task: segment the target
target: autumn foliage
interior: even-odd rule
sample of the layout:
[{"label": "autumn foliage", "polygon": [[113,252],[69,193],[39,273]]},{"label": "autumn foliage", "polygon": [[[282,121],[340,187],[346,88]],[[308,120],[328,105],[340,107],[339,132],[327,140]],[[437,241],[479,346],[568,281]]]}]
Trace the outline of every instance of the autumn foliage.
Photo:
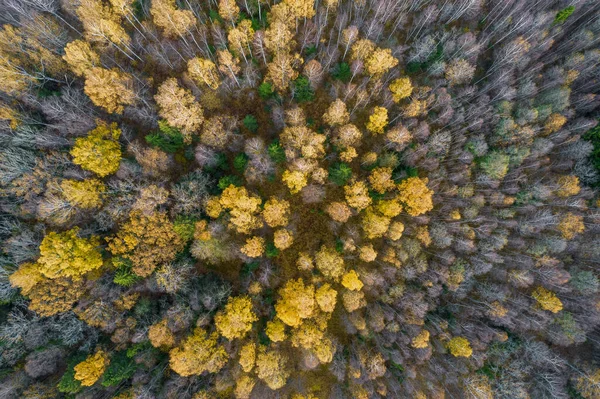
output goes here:
[{"label": "autumn foliage", "polygon": [[501,399],[599,398],[600,256],[600,78],[599,1],[453,0],[199,0],[6,0],[0,2],[0,368],[0,398],[326,399],[430,398]]}]

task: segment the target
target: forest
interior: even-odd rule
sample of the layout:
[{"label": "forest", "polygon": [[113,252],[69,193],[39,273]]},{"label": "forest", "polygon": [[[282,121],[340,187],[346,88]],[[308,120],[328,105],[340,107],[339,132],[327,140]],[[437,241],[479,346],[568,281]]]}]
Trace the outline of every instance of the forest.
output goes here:
[{"label": "forest", "polygon": [[600,0],[0,0],[0,399],[600,399]]}]

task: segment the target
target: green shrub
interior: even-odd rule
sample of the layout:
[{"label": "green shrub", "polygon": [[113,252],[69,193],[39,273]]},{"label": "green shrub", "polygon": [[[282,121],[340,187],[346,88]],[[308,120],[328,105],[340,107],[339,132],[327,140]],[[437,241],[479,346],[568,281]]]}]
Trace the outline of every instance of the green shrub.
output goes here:
[{"label": "green shrub", "polygon": [[148,144],[152,146],[157,147],[166,152],[171,153],[175,153],[184,146],[183,136],[179,130],[170,126],[164,121],[159,121],[159,131],[146,135],[145,139]]},{"label": "green shrub", "polygon": [[286,157],[285,152],[282,146],[280,145],[278,140],[276,140],[270,144],[268,148],[268,153],[271,159],[276,163],[282,163],[286,161]]},{"label": "green shrub", "polygon": [[136,370],[136,365],[132,358],[127,356],[127,351],[120,351],[111,357],[111,360],[104,373],[102,383],[101,383],[104,387],[115,386],[132,377]]},{"label": "green shrub", "polygon": [[255,133],[258,129],[258,124],[257,120],[253,115],[249,114],[248,113],[243,120],[243,124],[250,132]]},{"label": "green shrub", "polygon": [[351,80],[352,75],[349,64],[344,62],[335,65],[333,69],[331,74],[333,78],[342,81],[343,83],[347,83]]},{"label": "green shrub", "polygon": [[575,10],[575,6],[570,6],[558,12],[555,18],[554,23],[555,24],[559,24],[563,23],[572,15]]},{"label": "green shrub", "polygon": [[339,186],[345,186],[350,179],[352,175],[352,169],[345,163],[336,163],[329,168],[329,180],[335,184]]},{"label": "green shrub", "polygon": [[304,76],[301,76],[294,80],[293,89],[293,98],[299,103],[309,102],[314,100],[314,92],[310,85],[308,78]]}]

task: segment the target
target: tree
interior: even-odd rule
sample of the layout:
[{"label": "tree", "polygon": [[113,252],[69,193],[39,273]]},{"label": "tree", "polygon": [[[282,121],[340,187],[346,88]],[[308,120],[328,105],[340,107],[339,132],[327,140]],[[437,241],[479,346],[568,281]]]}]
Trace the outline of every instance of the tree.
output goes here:
[{"label": "tree", "polygon": [[219,15],[225,20],[232,22],[236,20],[240,10],[235,1],[236,0],[219,0]]},{"label": "tree", "polygon": [[[289,88],[289,83],[298,77],[298,73],[294,67],[298,64],[300,60],[298,56],[294,56],[284,53],[277,53],[271,62],[267,64],[267,71],[266,80],[272,83],[277,91],[283,93]],[[311,96],[305,93],[298,101],[308,101]],[[308,82],[301,81],[301,87],[308,88]]]},{"label": "tree", "polygon": [[253,40],[255,32],[252,26],[252,20],[245,19],[238,23],[236,27],[229,30],[228,35],[228,42],[235,52],[241,54],[245,57],[247,53],[251,53],[251,44]]},{"label": "tree", "polygon": [[80,381],[82,386],[92,386],[97,382],[104,373],[110,361],[107,354],[103,350],[99,349],[92,355],[88,356],[85,360],[74,367],[75,374],[74,377],[76,380]]},{"label": "tree", "polygon": [[99,237],[93,236],[89,239],[77,237],[80,229],[76,227],[62,233],[51,232],[46,235],[40,245],[40,256],[38,260],[39,270],[45,277],[52,279],[64,277],[70,277],[76,279],[80,279],[84,274],[97,269],[103,265],[102,256],[98,250],[99,242]]},{"label": "tree", "polygon": [[240,356],[239,363],[243,370],[248,373],[251,372],[254,367],[256,358],[256,344],[253,342],[249,342],[243,346],[240,350]]},{"label": "tree", "polygon": [[315,256],[315,263],[317,268],[324,276],[337,282],[344,273],[345,266],[343,259],[334,248],[323,245]]},{"label": "tree", "polygon": [[349,290],[356,291],[357,291],[361,290],[364,285],[360,279],[359,278],[359,274],[354,270],[350,270],[349,272],[345,273],[343,277],[342,278],[342,285]]},{"label": "tree", "polygon": [[334,311],[337,300],[337,292],[330,285],[326,283],[316,290],[315,295],[315,299],[320,309],[324,312],[330,313]]},{"label": "tree", "polygon": [[398,199],[404,206],[404,208],[409,215],[413,216],[417,216],[427,212],[433,209],[433,203],[432,199],[434,192],[427,187],[428,179],[423,179],[416,177],[411,177],[402,181],[398,186]]},{"label": "tree", "polygon": [[168,326],[168,322],[167,319],[163,319],[163,320],[155,324],[151,325],[148,331],[148,338],[153,347],[159,348],[163,348],[167,349],[173,347],[175,344],[175,338],[171,330]]},{"label": "tree", "polygon": [[585,399],[592,399],[596,398],[600,396],[600,369],[596,369],[595,372],[586,373],[582,375],[577,378],[575,384],[578,391]]},{"label": "tree", "polygon": [[306,175],[299,171],[293,171],[285,170],[282,176],[282,181],[286,184],[289,189],[291,194],[296,194],[302,190],[302,188],[306,186],[307,182]]},{"label": "tree", "polygon": [[450,86],[465,84],[470,82],[473,78],[475,71],[475,66],[473,66],[467,61],[463,59],[456,59],[446,66],[445,76],[448,81]]},{"label": "tree", "polygon": [[392,94],[393,101],[397,103],[403,99],[409,97],[413,91],[413,87],[411,83],[410,78],[405,77],[394,80],[389,86],[389,88]]},{"label": "tree", "polygon": [[349,120],[349,114],[347,110],[346,105],[342,100],[338,98],[331,104],[323,116],[323,121],[328,124],[332,126],[337,126],[346,124]]},{"label": "tree", "polygon": [[350,208],[343,202],[333,202],[326,207],[326,211],[332,219],[336,221],[341,223],[345,223],[352,215]]},{"label": "tree", "polygon": [[229,340],[232,340],[238,338],[244,338],[247,333],[252,330],[252,323],[258,320],[258,318],[252,310],[252,302],[250,298],[246,296],[241,296],[239,297],[233,297],[229,299],[224,309],[217,313],[215,317],[215,326],[220,334]]},{"label": "tree", "polygon": [[351,179],[352,175],[352,169],[345,163],[335,163],[329,168],[328,173],[328,179],[335,184],[339,186],[343,186],[347,184],[347,182]]},{"label": "tree", "polygon": [[383,194],[387,191],[393,190],[395,188],[395,184],[392,178],[392,168],[386,167],[380,167],[373,169],[369,177],[369,182],[374,190],[379,193]]},{"label": "tree", "polygon": [[265,333],[270,340],[274,342],[283,342],[286,338],[285,329],[285,325],[280,319],[275,319],[275,320],[267,322],[265,330]]},{"label": "tree", "polygon": [[84,169],[89,170],[103,177],[116,172],[118,170],[121,158],[121,147],[117,140],[120,137],[121,131],[114,122],[109,125],[102,121],[100,121],[95,129],[89,132],[86,137],[76,139],[75,144],[70,152],[73,157],[73,162]]},{"label": "tree", "polygon": [[174,38],[178,36],[183,36],[190,31],[192,27],[196,24],[196,20],[192,11],[188,10],[181,10],[177,9],[175,0],[153,0],[150,8],[150,12],[153,18],[155,25],[162,29],[166,36]]},{"label": "tree", "polygon": [[173,224],[164,212],[155,212],[147,215],[135,210],[130,215],[129,221],[123,225],[114,237],[107,239],[109,251],[114,255],[120,256],[131,261],[133,273],[141,277],[146,277],[152,273],[159,264],[173,261],[177,253],[183,249],[184,243],[180,236],[175,232]]},{"label": "tree", "polygon": [[399,61],[391,55],[391,49],[380,49],[378,48],[370,54],[366,60],[365,65],[367,72],[371,75],[377,76],[381,76],[392,68],[398,65]]},{"label": "tree", "polygon": [[470,357],[473,352],[469,342],[466,338],[458,336],[459,337],[454,337],[447,342],[446,346],[452,355],[456,357]]},{"label": "tree", "polygon": [[64,50],[66,54],[62,57],[67,63],[72,71],[79,76],[84,76],[89,71],[100,64],[100,59],[97,53],[93,50],[88,42],[81,40],[74,40],[66,45]]},{"label": "tree", "polygon": [[78,16],[84,27],[85,32],[85,36],[88,40],[106,44],[111,43],[117,46],[127,47],[130,43],[130,38],[121,24],[121,16],[110,7],[99,0],[83,0],[79,2],[79,6],[76,11]]},{"label": "tree", "polygon": [[557,182],[558,186],[556,193],[559,197],[565,198],[570,196],[577,195],[581,189],[579,185],[579,179],[577,176],[569,175],[559,177]]},{"label": "tree", "polygon": [[360,211],[367,208],[371,204],[372,200],[368,194],[368,190],[366,185],[363,181],[359,181],[350,185],[344,186],[345,198],[349,205],[354,208]]},{"label": "tree", "polygon": [[315,291],[314,286],[310,285],[305,286],[304,281],[300,278],[296,280],[288,280],[284,286],[278,290],[280,298],[275,305],[275,309],[277,316],[282,322],[291,327],[298,327],[302,322],[302,320],[312,317],[315,307]]},{"label": "tree", "polygon": [[388,113],[386,108],[377,106],[373,109],[373,113],[370,115],[368,123],[367,122],[366,127],[372,134],[380,134],[384,133],[384,130],[388,123]]},{"label": "tree", "polygon": [[103,108],[109,113],[113,113],[122,114],[125,106],[134,104],[136,97],[132,87],[132,80],[129,75],[115,68],[109,70],[99,67],[92,67],[86,74],[84,91],[95,105]]},{"label": "tree", "polygon": [[179,347],[172,349],[169,353],[169,365],[174,371],[183,377],[187,377],[195,375],[200,375],[206,372],[215,373],[222,369],[228,361],[228,356],[223,346],[217,343],[218,334],[215,332],[209,335],[204,329],[197,327],[182,343]]},{"label": "tree", "polygon": [[[246,188],[242,187],[237,187],[230,185],[222,193],[218,201],[218,207],[229,211],[230,216],[229,223],[229,227],[236,230],[238,233],[249,234],[254,230],[262,226],[262,222],[259,217],[260,207],[262,200],[257,196],[253,194],[249,194]],[[209,216],[217,218],[221,211],[219,208],[217,214],[216,210],[208,210]],[[214,202],[209,203],[214,205]]]},{"label": "tree", "polygon": [[256,236],[247,239],[245,245],[240,249],[242,253],[251,258],[255,258],[260,257],[264,254],[265,250],[265,239],[261,237]]},{"label": "tree", "polygon": [[154,98],[159,106],[159,112],[160,116],[166,119],[170,126],[180,129],[184,134],[184,139],[187,144],[190,144],[192,140],[191,134],[198,131],[204,119],[202,107],[197,103],[191,92],[179,86],[175,78],[170,78],[161,84]]},{"label": "tree", "polygon": [[427,348],[429,343],[430,334],[428,330],[422,330],[419,334],[412,339],[411,346],[414,348],[420,349]]},{"label": "tree", "polygon": [[492,151],[481,160],[480,165],[481,169],[491,178],[495,180],[502,180],[507,173],[510,159],[508,155],[497,151]]},{"label": "tree", "polygon": [[573,239],[576,235],[581,233],[585,231],[585,226],[583,222],[583,217],[572,213],[568,211],[561,219],[557,227],[560,232],[565,239],[569,240]]},{"label": "tree", "polygon": [[287,366],[287,358],[280,352],[276,350],[268,350],[263,347],[260,347],[256,362],[256,370],[258,378],[265,382],[270,389],[275,390],[281,388],[285,385],[290,372]]},{"label": "tree", "polygon": [[532,293],[532,297],[536,300],[539,307],[545,310],[551,311],[553,313],[557,313],[563,309],[562,303],[558,297],[552,292],[542,287],[537,287]]},{"label": "tree", "polygon": [[276,248],[280,250],[284,250],[290,247],[293,243],[293,234],[289,230],[285,229],[279,229],[274,232],[274,244]]},{"label": "tree", "polygon": [[191,79],[193,79],[197,84],[206,85],[215,91],[220,85],[220,81],[216,65],[210,60],[197,57],[188,61],[187,67],[187,71]]},{"label": "tree", "polygon": [[364,213],[362,219],[362,223],[361,225],[366,237],[369,239],[379,238],[383,236],[388,230],[391,222],[391,218],[380,214],[371,207],[368,207]]},{"label": "tree", "polygon": [[61,182],[61,187],[64,196],[67,201],[74,206],[84,209],[91,209],[100,207],[102,204],[102,195],[106,190],[106,185],[98,179],[91,179],[80,181],[66,179]]}]

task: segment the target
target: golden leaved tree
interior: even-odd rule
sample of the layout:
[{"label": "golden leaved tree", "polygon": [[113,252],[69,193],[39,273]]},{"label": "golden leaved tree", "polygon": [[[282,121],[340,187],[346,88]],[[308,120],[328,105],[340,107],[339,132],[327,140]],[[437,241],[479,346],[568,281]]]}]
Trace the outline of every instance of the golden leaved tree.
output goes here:
[{"label": "golden leaved tree", "polygon": [[228,356],[223,346],[217,343],[218,335],[216,332],[209,335],[203,328],[196,328],[192,334],[185,339],[179,347],[173,349],[169,352],[170,358],[169,365],[175,372],[184,377],[203,374],[204,372],[215,373],[219,371],[228,361]]}]

